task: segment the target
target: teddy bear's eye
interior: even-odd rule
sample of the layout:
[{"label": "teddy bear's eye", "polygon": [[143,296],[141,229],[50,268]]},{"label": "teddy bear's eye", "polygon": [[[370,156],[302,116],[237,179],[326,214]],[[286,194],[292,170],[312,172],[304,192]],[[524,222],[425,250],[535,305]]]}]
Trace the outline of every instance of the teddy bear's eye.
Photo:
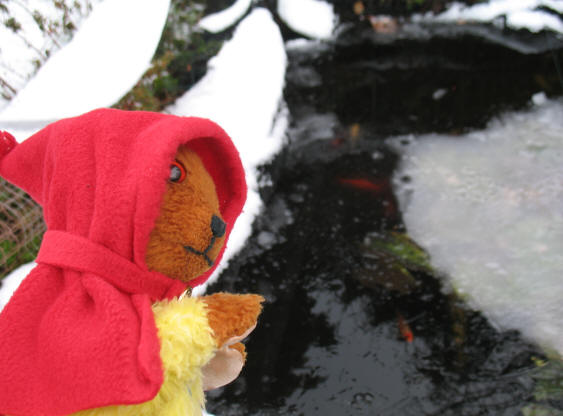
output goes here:
[{"label": "teddy bear's eye", "polygon": [[174,161],[170,166],[170,174],[169,179],[171,182],[178,183],[183,182],[186,176],[186,170],[183,165],[179,162],[178,161]]}]

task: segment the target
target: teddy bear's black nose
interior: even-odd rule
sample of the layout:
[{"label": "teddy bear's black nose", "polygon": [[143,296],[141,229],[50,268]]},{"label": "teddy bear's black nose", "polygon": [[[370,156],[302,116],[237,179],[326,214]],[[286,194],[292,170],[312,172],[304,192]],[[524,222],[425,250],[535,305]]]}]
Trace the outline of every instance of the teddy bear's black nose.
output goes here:
[{"label": "teddy bear's black nose", "polygon": [[212,232],[215,237],[222,237],[225,233],[226,229],[226,225],[224,221],[219,217],[217,215],[213,215],[212,218],[210,227]]}]

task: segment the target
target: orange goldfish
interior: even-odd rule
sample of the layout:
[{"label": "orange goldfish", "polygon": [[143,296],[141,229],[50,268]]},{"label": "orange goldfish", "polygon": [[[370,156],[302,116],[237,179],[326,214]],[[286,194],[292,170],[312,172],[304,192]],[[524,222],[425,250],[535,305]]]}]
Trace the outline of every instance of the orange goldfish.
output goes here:
[{"label": "orange goldfish", "polygon": [[408,323],[403,316],[399,313],[397,313],[399,331],[401,335],[405,340],[406,342],[410,343],[414,340],[414,335]]}]

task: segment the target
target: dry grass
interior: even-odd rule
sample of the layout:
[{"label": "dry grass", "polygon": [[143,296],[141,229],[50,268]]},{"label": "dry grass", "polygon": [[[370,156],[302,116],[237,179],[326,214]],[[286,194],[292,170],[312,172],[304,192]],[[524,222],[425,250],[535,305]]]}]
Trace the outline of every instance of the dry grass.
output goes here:
[{"label": "dry grass", "polygon": [[0,279],[22,264],[33,260],[37,253],[45,227],[41,207],[20,189],[0,178]]}]

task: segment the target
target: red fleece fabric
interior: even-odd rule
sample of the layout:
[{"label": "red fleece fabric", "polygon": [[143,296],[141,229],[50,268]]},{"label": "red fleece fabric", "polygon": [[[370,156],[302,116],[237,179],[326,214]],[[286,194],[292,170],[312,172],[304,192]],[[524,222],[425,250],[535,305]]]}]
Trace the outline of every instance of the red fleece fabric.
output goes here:
[{"label": "red fleece fabric", "polygon": [[[55,122],[18,145],[9,134],[0,133],[0,175],[27,191],[43,208],[47,228],[37,260],[38,264],[24,280],[0,315],[0,413],[18,416],[59,416],[85,409],[117,404],[134,404],[148,401],[157,394],[163,381],[160,347],[151,307],[154,301],[177,296],[186,289],[185,284],[156,272],[149,271],[144,260],[150,233],[158,216],[171,165],[180,144],[186,144],[198,153],[214,181],[219,197],[221,214],[227,224],[226,239],[244,205],[247,190],[242,165],[237,151],[224,131],[210,120],[151,113],[101,109],[76,117]],[[194,285],[205,282],[212,270],[194,280]]]}]

